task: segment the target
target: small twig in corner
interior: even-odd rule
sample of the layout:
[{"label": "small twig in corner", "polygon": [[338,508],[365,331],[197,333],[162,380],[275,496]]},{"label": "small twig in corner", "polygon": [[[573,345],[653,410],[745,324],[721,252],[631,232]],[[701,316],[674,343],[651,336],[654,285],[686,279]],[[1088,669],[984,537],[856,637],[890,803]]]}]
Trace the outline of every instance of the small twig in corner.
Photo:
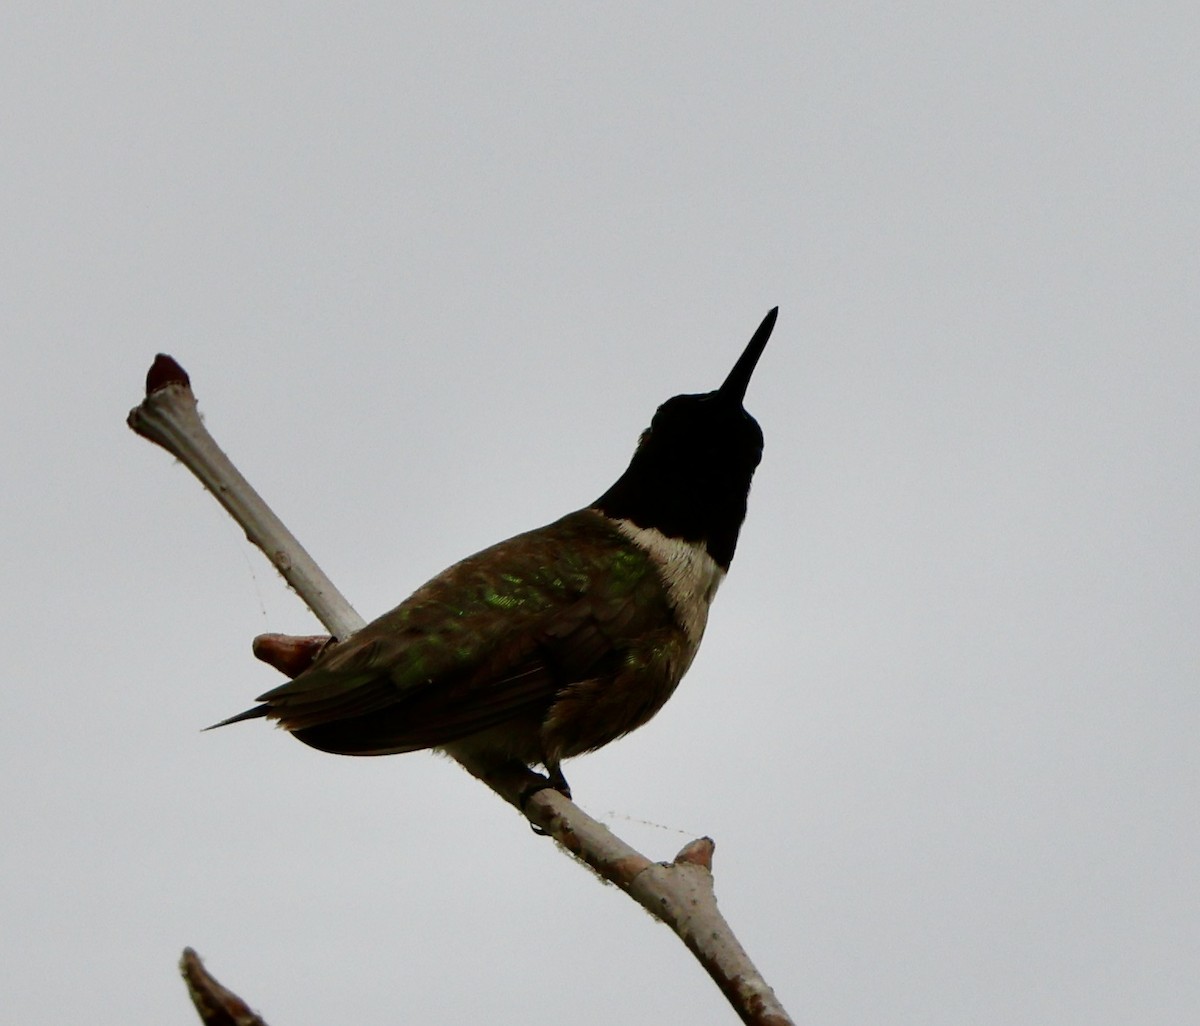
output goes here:
[{"label": "small twig in corner", "polygon": [[266,1026],[265,1021],[248,1007],[242,999],[219,983],[206,969],[197,953],[192,948],[185,948],[180,961],[180,969],[188,988],[189,994],[202,1021],[207,1026]]}]

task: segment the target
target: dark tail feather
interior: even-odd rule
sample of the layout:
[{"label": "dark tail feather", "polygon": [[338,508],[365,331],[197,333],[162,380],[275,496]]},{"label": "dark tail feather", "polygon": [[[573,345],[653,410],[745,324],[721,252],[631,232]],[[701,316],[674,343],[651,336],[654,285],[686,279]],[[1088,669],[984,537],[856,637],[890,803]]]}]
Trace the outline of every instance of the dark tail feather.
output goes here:
[{"label": "dark tail feather", "polygon": [[250,709],[202,729],[205,730],[211,730],[245,720],[264,717],[268,714],[270,706],[263,704]]}]

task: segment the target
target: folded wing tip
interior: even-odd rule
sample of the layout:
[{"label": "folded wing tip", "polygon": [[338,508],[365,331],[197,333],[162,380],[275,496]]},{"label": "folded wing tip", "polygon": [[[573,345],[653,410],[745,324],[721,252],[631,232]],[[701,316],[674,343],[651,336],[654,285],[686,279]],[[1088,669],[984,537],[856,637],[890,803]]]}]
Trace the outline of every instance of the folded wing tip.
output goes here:
[{"label": "folded wing tip", "polygon": [[264,704],[249,709],[204,728],[203,731],[212,730],[238,722],[256,718],[261,718],[267,716],[270,708],[268,705]]}]

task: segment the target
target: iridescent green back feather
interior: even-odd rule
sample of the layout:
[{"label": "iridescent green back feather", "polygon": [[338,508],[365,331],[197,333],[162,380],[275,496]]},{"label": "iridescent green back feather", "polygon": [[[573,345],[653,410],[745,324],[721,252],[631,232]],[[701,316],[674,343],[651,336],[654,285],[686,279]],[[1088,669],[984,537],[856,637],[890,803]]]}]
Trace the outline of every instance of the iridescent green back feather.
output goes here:
[{"label": "iridescent green back feather", "polygon": [[540,723],[559,694],[580,681],[602,682],[649,658],[643,644],[646,633],[674,622],[659,578],[647,554],[619,534],[601,514],[585,509],[544,528],[504,541],[449,568],[400,605],[330,651],[298,678],[261,696],[269,715],[314,747],[349,754],[389,754],[445,744],[513,719]]}]

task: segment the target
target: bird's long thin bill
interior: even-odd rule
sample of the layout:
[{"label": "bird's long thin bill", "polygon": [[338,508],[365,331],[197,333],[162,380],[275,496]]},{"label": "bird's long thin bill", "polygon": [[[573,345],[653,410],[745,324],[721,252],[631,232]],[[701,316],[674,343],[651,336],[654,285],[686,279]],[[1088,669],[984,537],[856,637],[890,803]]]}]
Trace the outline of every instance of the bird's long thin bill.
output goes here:
[{"label": "bird's long thin bill", "polygon": [[740,404],[744,398],[751,376],[773,330],[778,314],[778,307],[774,307],[768,312],[719,390],[720,394]]}]

